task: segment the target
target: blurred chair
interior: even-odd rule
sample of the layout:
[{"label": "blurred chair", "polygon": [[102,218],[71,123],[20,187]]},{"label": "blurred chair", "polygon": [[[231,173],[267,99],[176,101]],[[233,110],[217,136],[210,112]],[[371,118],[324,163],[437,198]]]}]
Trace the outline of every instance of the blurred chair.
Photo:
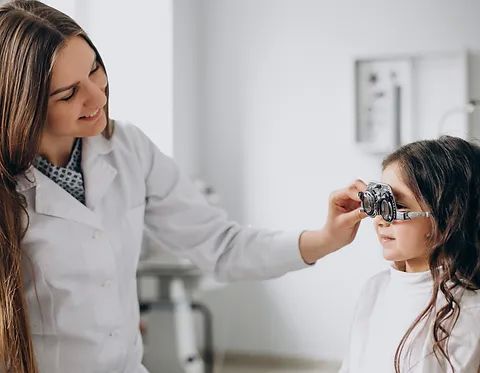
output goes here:
[{"label": "blurred chair", "polygon": [[[152,258],[140,262],[137,273],[138,280],[138,295],[140,303],[140,310],[143,315],[148,312],[149,322],[147,326],[146,347],[144,364],[154,373],[158,368],[158,372],[179,373],[213,373],[214,356],[213,349],[212,315],[208,308],[194,299],[195,292],[207,287],[211,287],[212,281],[206,286],[209,282],[196,266],[187,261],[166,255],[158,258]],[[203,354],[199,354],[196,344],[194,312],[202,315],[203,335]],[[148,285],[147,278],[154,281],[156,289],[156,295],[147,297],[143,296]],[[153,292],[151,285],[149,291]]]},{"label": "blurred chair", "polygon": [[[199,269],[188,260],[179,258],[167,252],[163,252],[152,257],[148,256],[140,260],[137,272],[138,284],[138,295],[142,315],[148,314],[151,325],[146,327],[148,334],[146,338],[144,364],[152,373],[165,373],[213,373],[214,361],[212,321],[212,315],[210,311],[205,305],[194,300],[196,292],[210,289],[221,286],[210,277],[201,273]],[[214,188],[198,178],[192,181],[197,189],[202,193],[209,204],[217,205],[220,199]],[[194,312],[202,315],[203,335],[203,354],[199,354],[196,344]],[[144,290],[152,290],[144,280],[148,278],[153,279],[156,290],[154,296],[144,297]]]}]

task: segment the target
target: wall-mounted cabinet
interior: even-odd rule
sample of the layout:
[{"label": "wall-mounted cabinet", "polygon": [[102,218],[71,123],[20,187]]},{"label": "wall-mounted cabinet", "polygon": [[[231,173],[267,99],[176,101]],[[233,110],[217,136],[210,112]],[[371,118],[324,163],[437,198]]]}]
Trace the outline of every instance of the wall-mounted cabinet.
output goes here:
[{"label": "wall-mounted cabinet", "polygon": [[398,146],[418,139],[433,138],[446,134],[467,138],[480,138],[480,117],[478,111],[480,103],[480,54],[470,51],[460,52],[359,59],[355,61],[356,142],[367,151],[374,153],[388,153]]}]

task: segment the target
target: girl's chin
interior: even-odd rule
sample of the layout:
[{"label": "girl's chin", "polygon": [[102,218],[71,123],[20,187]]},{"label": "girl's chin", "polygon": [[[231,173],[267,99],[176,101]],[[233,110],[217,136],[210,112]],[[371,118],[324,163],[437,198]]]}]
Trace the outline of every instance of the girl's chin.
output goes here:
[{"label": "girl's chin", "polygon": [[383,255],[384,259],[388,261],[392,261],[396,262],[398,261],[402,261],[405,259],[394,249],[390,248],[386,248],[384,247],[383,251]]},{"label": "girl's chin", "polygon": [[383,253],[385,254],[383,256],[385,260],[393,262],[402,262],[402,260],[399,256],[395,255],[387,254]]}]

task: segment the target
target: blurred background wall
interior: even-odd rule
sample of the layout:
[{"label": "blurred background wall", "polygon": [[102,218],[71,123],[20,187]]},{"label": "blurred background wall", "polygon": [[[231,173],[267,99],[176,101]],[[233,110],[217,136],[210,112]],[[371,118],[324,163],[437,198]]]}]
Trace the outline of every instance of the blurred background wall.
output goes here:
[{"label": "blurred background wall", "polygon": [[[368,180],[379,178],[381,157],[367,154],[354,145],[353,59],[362,56],[458,50],[465,48],[480,49],[480,3],[473,1],[424,0],[420,1],[369,0],[360,2],[353,0],[318,1],[308,0],[206,0],[200,2],[195,42],[198,53],[197,83],[199,120],[193,122],[199,132],[199,174],[217,189],[224,205],[233,217],[246,224],[279,228],[314,228],[322,226],[329,193],[358,177]],[[385,266],[371,223],[368,219],[363,223],[355,243],[321,261],[312,269],[295,273],[268,282],[236,284],[206,296],[221,326],[216,329],[218,344],[229,350],[324,359],[341,359],[346,347],[350,320],[358,291],[367,278]],[[187,3],[198,5],[198,1],[175,0],[175,9],[184,9]],[[437,126],[438,123],[421,123],[425,126]],[[449,85],[448,80],[438,84]]]}]

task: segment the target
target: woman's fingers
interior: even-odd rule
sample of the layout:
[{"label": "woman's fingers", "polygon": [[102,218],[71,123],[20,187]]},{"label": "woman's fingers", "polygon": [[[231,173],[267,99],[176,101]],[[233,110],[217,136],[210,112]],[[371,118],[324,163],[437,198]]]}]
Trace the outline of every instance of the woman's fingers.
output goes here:
[{"label": "woman's fingers", "polygon": [[[358,208],[356,208],[351,211],[347,212],[338,217],[341,221],[340,224],[346,226],[353,226],[357,224],[363,219],[368,216],[365,212]],[[355,228],[358,229],[358,227]]]},{"label": "woman's fingers", "polygon": [[336,250],[352,242],[355,237],[359,227],[361,220],[368,215],[360,209],[360,200],[358,193],[365,190],[367,186],[361,179],[353,181],[348,187],[335,191],[330,195],[328,216],[324,228],[327,233],[327,237],[331,238],[330,246]]},{"label": "woman's fingers", "polygon": [[358,179],[353,182],[347,187],[343,189],[338,190],[332,193],[330,197],[330,202],[331,206],[340,207],[346,211],[350,211],[359,207],[360,201],[358,193],[365,190],[367,186],[362,180]]}]

